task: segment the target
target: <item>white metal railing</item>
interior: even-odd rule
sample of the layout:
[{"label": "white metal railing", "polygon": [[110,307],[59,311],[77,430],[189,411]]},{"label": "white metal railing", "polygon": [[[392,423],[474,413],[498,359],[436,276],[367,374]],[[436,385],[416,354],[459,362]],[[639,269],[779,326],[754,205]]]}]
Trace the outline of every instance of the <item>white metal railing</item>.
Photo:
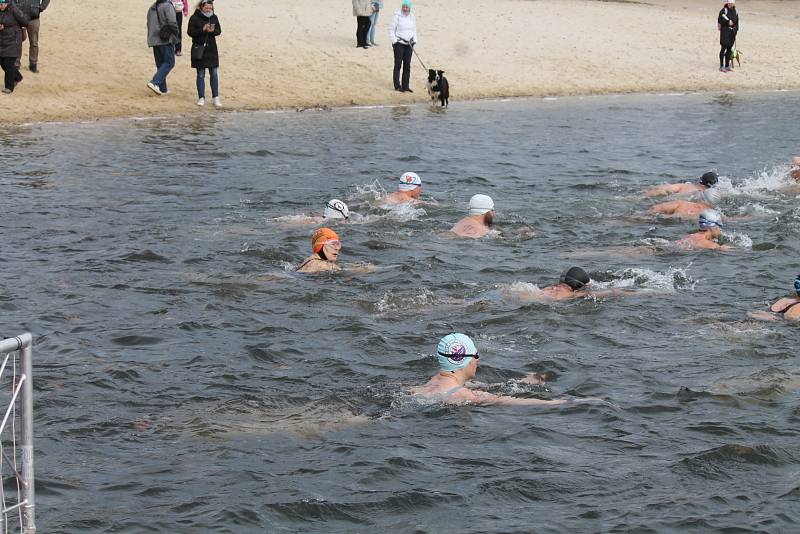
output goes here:
[{"label": "white metal railing", "polygon": [[[0,462],[6,461],[17,479],[18,495],[18,503],[12,506],[6,507],[4,497],[2,504],[3,529],[8,532],[8,513],[18,510],[20,514],[20,528],[23,533],[32,534],[36,532],[35,519],[33,444],[33,398],[32,375],[32,337],[29,332],[19,336],[0,340],[0,358],[5,357],[0,370],[0,380],[5,371],[10,357],[14,371],[11,397],[0,427],[0,451],[2,455]],[[12,460],[2,450],[2,435],[9,419],[14,427],[16,402],[18,397],[21,405],[19,440],[22,466],[21,473],[17,470],[16,432],[12,432],[12,437],[15,448]],[[16,376],[16,361],[13,353],[18,352],[21,375]]]}]

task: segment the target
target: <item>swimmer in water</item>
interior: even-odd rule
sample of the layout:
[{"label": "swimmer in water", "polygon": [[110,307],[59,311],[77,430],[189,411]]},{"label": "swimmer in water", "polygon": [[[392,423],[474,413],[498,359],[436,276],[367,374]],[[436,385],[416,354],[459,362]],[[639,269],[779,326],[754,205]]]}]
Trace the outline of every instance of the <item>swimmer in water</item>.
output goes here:
[{"label": "swimmer in water", "polygon": [[574,266],[567,269],[562,273],[558,284],[542,288],[542,292],[547,297],[554,300],[568,300],[578,298],[586,297],[589,293],[591,281],[587,273],[580,267]]},{"label": "swimmer in water", "polygon": [[800,321],[800,275],[798,275],[794,281],[795,296],[781,298],[770,306],[769,312],[750,312],[749,316],[754,319],[775,321],[781,317],[787,320],[792,321]]},{"label": "swimmer in water", "polygon": [[707,190],[717,184],[718,178],[717,172],[709,171],[702,175],[698,183],[693,183],[689,182],[673,184],[666,184],[650,188],[643,193],[645,197],[652,197],[679,194],[688,195]]},{"label": "swimmer in water", "polygon": [[415,172],[406,172],[400,177],[397,191],[388,195],[382,200],[382,204],[387,205],[393,205],[407,203],[416,203],[420,202],[419,198],[422,192],[422,186],[420,177]]},{"label": "swimmer in water", "polygon": [[800,182],[800,156],[796,156],[792,158],[791,163],[790,177],[796,181]]},{"label": "swimmer in water", "polygon": [[715,188],[710,188],[700,193],[700,202],[695,202],[684,200],[675,200],[654,205],[649,209],[649,213],[664,215],[687,219],[692,219],[696,217],[705,210],[714,208],[721,201],[721,193]]},{"label": "swimmer in water", "polygon": [[706,209],[699,215],[698,222],[699,231],[688,235],[676,242],[678,247],[688,250],[708,249],[715,250],[733,250],[733,247],[726,245],[720,245],[717,241],[721,234],[721,228],[723,227],[722,218],[718,211],[711,209]]},{"label": "swimmer in water", "polygon": [[311,237],[313,255],[306,259],[296,270],[296,272],[303,273],[314,273],[326,271],[338,271],[342,269],[336,264],[341,247],[341,243],[337,234],[329,228],[324,227],[316,230]]},{"label": "swimmer in water", "polygon": [[481,194],[477,194],[470,198],[469,207],[469,214],[453,226],[450,231],[455,234],[461,237],[472,238],[479,238],[485,236],[489,231],[493,223],[494,213],[494,203],[490,196]]},{"label": "swimmer in water", "polygon": [[325,206],[322,216],[297,216],[293,215],[278,217],[273,220],[287,226],[299,226],[323,224],[327,223],[332,224],[338,221],[348,222],[350,217],[350,212],[348,207],[343,201],[334,198],[328,201]]},{"label": "swimmer in water", "polygon": [[[501,405],[513,406],[520,405],[532,405],[536,406],[557,405],[569,403],[599,401],[599,399],[547,400],[514,397],[495,394],[467,387],[466,383],[476,375],[479,355],[475,345],[471,338],[462,333],[453,333],[441,338],[437,348],[439,371],[425,385],[414,388],[411,392],[417,396],[439,401],[450,404]],[[529,384],[542,384],[542,379],[534,374],[529,374],[521,382]]]}]

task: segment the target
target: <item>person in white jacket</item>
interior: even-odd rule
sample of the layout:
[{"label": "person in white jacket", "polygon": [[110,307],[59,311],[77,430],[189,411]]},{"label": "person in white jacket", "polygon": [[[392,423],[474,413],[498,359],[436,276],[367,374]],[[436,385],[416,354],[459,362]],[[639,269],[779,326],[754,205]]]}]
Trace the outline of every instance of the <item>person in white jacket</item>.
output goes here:
[{"label": "person in white jacket", "polygon": [[[415,17],[411,10],[411,0],[403,0],[401,7],[395,13],[389,28],[389,35],[394,53],[394,59],[393,82],[395,90],[401,92],[414,92],[409,88],[412,52],[412,47],[416,44],[417,38]],[[403,72],[401,83],[400,74],[401,62]]]}]

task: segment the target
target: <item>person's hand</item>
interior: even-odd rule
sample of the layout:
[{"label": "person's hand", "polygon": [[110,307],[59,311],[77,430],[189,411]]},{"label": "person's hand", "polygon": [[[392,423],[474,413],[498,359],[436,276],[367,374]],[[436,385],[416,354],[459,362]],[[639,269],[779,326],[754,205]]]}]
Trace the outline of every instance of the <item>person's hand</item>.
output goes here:
[{"label": "person's hand", "polygon": [[4,25],[0,24],[0,30],[1,32],[4,28]]},{"label": "person's hand", "polygon": [[731,27],[735,26],[734,25],[733,21],[729,21],[729,26]]}]

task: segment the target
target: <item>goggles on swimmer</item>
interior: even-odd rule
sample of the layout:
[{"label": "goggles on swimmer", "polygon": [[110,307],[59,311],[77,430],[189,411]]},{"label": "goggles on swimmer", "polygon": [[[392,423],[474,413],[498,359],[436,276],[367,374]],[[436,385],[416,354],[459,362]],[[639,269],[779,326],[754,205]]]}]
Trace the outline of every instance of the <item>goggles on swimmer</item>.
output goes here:
[{"label": "goggles on swimmer", "polygon": [[341,248],[341,241],[339,240],[329,240],[324,243],[324,245],[328,245],[334,248]]},{"label": "goggles on swimmer", "polygon": [[438,355],[449,359],[458,362],[462,361],[465,358],[474,357],[475,359],[479,359],[479,353],[471,354],[449,354],[438,351],[437,352]]}]

